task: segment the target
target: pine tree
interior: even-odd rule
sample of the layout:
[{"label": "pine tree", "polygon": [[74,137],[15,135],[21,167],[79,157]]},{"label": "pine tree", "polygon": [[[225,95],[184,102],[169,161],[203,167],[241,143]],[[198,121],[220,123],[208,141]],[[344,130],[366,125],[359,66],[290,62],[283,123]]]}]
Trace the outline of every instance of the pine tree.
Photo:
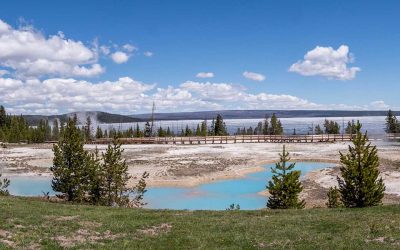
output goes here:
[{"label": "pine tree", "polygon": [[280,158],[280,162],[276,163],[275,168],[272,167],[271,170],[273,174],[272,179],[267,186],[270,196],[267,203],[267,207],[273,209],[303,208],[304,208],[305,204],[305,200],[299,200],[299,195],[303,188],[299,179],[302,171],[294,170],[295,163],[290,163],[289,153],[285,151],[285,146],[284,144],[282,154],[279,154]]},{"label": "pine tree", "polygon": [[86,163],[85,170],[87,178],[86,186],[85,188],[88,195],[88,200],[91,204],[96,205],[105,205],[103,198],[105,194],[104,187],[105,181],[106,183],[105,177],[105,173],[101,161],[97,147],[96,146],[95,153],[88,153],[88,159]]},{"label": "pine tree", "polygon": [[54,119],[53,121],[52,134],[52,139],[54,140],[58,140],[60,135],[60,132],[59,128],[58,119]]},{"label": "pine tree", "polygon": [[4,127],[6,126],[7,116],[4,106],[1,105],[0,108],[0,128]]},{"label": "pine tree", "polygon": [[315,131],[313,132],[317,135],[319,135],[323,134],[323,130],[321,128],[319,124],[315,126]]},{"label": "pine tree", "polygon": [[135,132],[135,137],[138,138],[142,136],[139,125],[137,122]]},{"label": "pine tree", "polygon": [[324,125],[325,129],[325,133],[328,134],[339,134],[340,132],[340,127],[338,123],[332,120],[329,120],[325,119]]},{"label": "pine tree", "polygon": [[355,134],[356,132],[356,125],[353,119],[351,122],[349,121],[345,130],[345,133],[348,134]]},{"label": "pine tree", "polygon": [[96,133],[96,135],[95,135],[97,139],[99,139],[103,138],[103,132],[100,126],[97,126]]},{"label": "pine tree", "polygon": [[58,143],[53,146],[54,157],[53,160],[53,165],[50,169],[53,174],[52,187],[54,191],[62,193],[62,197],[69,201],[82,202],[85,197],[85,183],[86,179],[85,172],[85,167],[89,156],[83,147],[83,139],[79,130],[76,126],[75,120],[70,120],[68,122],[63,134]]},{"label": "pine tree", "polygon": [[208,133],[207,128],[207,122],[205,119],[201,124],[201,136],[207,136]]},{"label": "pine tree", "polygon": [[86,121],[85,128],[84,126],[84,131],[85,141],[88,142],[92,141],[92,122],[90,116],[87,116]]},{"label": "pine tree", "polygon": [[344,206],[349,207],[363,207],[379,205],[384,197],[385,186],[381,177],[379,177],[379,160],[376,147],[367,142],[368,141],[367,132],[364,134],[361,133],[361,125],[358,120],[356,127],[356,134],[352,142],[354,146],[349,146],[349,150],[346,155],[340,152],[340,160],[342,165],[340,169],[342,178],[338,178],[339,189]]},{"label": "pine tree", "polygon": [[328,198],[326,205],[329,208],[337,208],[343,206],[342,202],[341,201],[341,197],[339,189],[336,187],[331,187],[328,192],[327,194]]},{"label": "pine tree", "polygon": [[122,157],[123,150],[119,141],[115,137],[112,145],[108,145],[108,147],[105,153],[103,153],[103,168],[105,181],[104,186],[104,196],[105,204],[109,206],[115,206],[113,205],[124,206],[129,206],[129,194],[127,186],[130,177],[128,173],[128,166],[126,162]]},{"label": "pine tree", "polygon": [[400,133],[400,124],[397,118],[392,110],[389,110],[386,119],[386,127],[385,131],[388,133]]},{"label": "pine tree", "polygon": [[145,123],[144,136],[145,137],[151,137],[152,135],[151,127],[149,122],[148,121]]},{"label": "pine tree", "polygon": [[196,136],[201,136],[201,131],[200,126],[198,123],[197,126],[195,133]]},{"label": "pine tree", "polygon": [[277,117],[275,113],[273,113],[271,117],[269,130],[269,134],[272,135],[282,135],[283,133],[283,129],[282,125],[280,121]]},{"label": "pine tree", "polygon": [[148,172],[144,172],[141,177],[141,178],[137,184],[132,190],[131,192],[135,194],[135,195],[132,201],[132,206],[138,208],[145,206],[148,203],[144,202],[144,194],[147,192],[146,187],[147,187],[146,180],[149,176],[149,174]]},{"label": "pine tree", "polygon": [[213,134],[217,136],[226,135],[227,135],[226,125],[225,124],[223,120],[223,117],[219,114],[217,114],[217,115],[214,126],[214,132]]},{"label": "pine tree", "polygon": [[263,124],[263,132],[262,130],[263,135],[268,135],[269,133],[269,123],[267,115],[266,117]]},{"label": "pine tree", "polygon": [[[6,189],[8,188],[10,184],[10,180],[6,178],[2,179],[0,179],[0,192],[0,196],[7,196],[9,195],[9,191]],[[2,177],[2,174],[0,174],[0,178]]]}]

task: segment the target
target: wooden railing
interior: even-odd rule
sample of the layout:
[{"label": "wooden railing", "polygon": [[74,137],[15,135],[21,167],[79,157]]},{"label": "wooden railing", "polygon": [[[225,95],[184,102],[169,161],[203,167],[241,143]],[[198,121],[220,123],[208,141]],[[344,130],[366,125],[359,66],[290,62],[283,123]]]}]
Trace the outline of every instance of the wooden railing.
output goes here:
[{"label": "wooden railing", "polygon": [[[348,134],[325,134],[321,135],[246,135],[224,136],[204,136],[182,137],[151,137],[129,138],[121,138],[119,139],[122,144],[217,144],[240,143],[307,143],[324,142],[347,141],[351,141],[354,135]],[[101,139],[96,139],[91,142],[94,144],[107,144],[111,142],[113,138],[103,138]]]}]

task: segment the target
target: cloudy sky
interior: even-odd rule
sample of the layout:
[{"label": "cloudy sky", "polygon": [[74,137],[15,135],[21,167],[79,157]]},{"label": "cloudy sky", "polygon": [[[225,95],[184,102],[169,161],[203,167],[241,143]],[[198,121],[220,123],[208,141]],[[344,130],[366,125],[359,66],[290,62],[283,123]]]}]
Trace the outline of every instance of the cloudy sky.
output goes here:
[{"label": "cloudy sky", "polygon": [[228,109],[326,109],[373,110],[400,109],[400,1],[260,1],[215,0],[189,1],[129,1],[125,0],[91,1],[27,1],[14,0],[0,5],[0,102],[9,112],[17,114],[56,114],[74,111],[95,110],[127,114],[148,113],[154,100],[158,112]]}]

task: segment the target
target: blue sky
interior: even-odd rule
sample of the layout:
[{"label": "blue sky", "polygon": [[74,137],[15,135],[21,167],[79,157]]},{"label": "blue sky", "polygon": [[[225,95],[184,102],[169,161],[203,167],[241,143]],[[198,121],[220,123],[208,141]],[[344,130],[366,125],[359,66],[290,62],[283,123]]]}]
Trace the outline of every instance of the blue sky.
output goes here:
[{"label": "blue sky", "polygon": [[[191,110],[260,108],[265,109],[399,109],[400,75],[400,16],[400,1],[394,1],[160,1],[14,1],[3,2],[0,11],[0,20],[9,26],[3,38],[15,31],[19,32],[16,40],[21,41],[22,32],[41,34],[45,40],[61,31],[60,40],[79,42],[94,54],[76,61],[70,62],[77,55],[70,51],[71,57],[43,56],[32,49],[16,51],[11,55],[1,51],[14,49],[9,40],[2,40],[6,45],[2,46],[0,33],[0,69],[4,71],[0,83],[2,103],[13,113],[59,113],[77,110],[99,110],[123,113],[135,113],[148,112],[152,101],[156,101],[159,111],[186,111]],[[94,70],[87,74],[72,71],[75,66]],[[27,98],[27,92],[43,88],[48,90],[33,94],[38,98]],[[106,81],[115,89],[103,96],[96,91],[107,91]],[[111,55],[116,52],[122,52],[126,57],[115,61]],[[195,77],[200,72],[213,73],[214,77],[206,78]],[[44,60],[47,68],[29,72]],[[260,74],[249,78],[242,76],[245,71]],[[304,58],[308,51],[315,54],[308,62]],[[70,95],[74,100],[70,101],[60,98],[61,94]],[[121,88],[131,91],[132,95],[121,94]],[[78,91],[86,88],[86,92],[96,92],[92,96]],[[101,47],[108,48],[109,53],[102,53]],[[71,67],[60,72],[58,67]],[[93,69],[94,64],[98,64],[98,70]],[[134,47],[123,49],[126,44]],[[259,75],[265,76],[265,80],[260,80]],[[344,49],[338,52],[341,45]]]}]

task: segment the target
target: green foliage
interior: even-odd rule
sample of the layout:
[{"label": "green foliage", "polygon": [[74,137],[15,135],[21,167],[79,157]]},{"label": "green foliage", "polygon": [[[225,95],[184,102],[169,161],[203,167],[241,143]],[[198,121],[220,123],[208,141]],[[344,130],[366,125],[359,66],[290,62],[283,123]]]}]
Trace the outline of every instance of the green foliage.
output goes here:
[{"label": "green foliage", "polygon": [[325,129],[325,133],[328,134],[339,134],[340,132],[340,127],[338,123],[332,120],[329,120],[325,119],[324,125]]},{"label": "green foliage", "polygon": [[282,125],[280,121],[277,117],[275,113],[273,113],[271,117],[269,129],[269,134],[272,135],[282,135],[283,133],[283,129]]},{"label": "green foliage", "polygon": [[358,120],[356,127],[356,134],[352,142],[354,146],[349,146],[348,152],[344,154],[340,151],[340,160],[342,165],[340,169],[342,178],[338,177],[339,189],[344,206],[349,207],[363,207],[379,205],[384,197],[385,186],[381,177],[379,177],[379,160],[376,147],[367,142],[368,141],[367,132],[364,134],[361,133],[361,125]]},{"label": "green foliage", "polygon": [[148,172],[144,172],[141,177],[139,181],[136,185],[131,191],[132,194],[134,194],[134,196],[131,202],[132,206],[135,207],[139,208],[144,206],[148,204],[145,202],[144,201],[144,194],[147,192],[146,187],[147,187],[146,180],[149,176],[149,174]]},{"label": "green foliage", "polygon": [[321,128],[319,124],[315,126],[315,131],[313,132],[317,135],[319,135],[323,134],[323,130]]},{"label": "green foliage", "polygon": [[89,142],[92,141],[92,122],[90,116],[87,116],[86,121],[84,128],[84,136],[85,142]]},{"label": "green foliage", "polygon": [[346,128],[345,129],[345,133],[348,134],[356,134],[357,130],[356,129],[356,125],[353,119],[351,122],[349,121]]},{"label": "green foliage", "polygon": [[105,182],[103,187],[104,195],[102,198],[104,199],[106,205],[111,206],[129,206],[129,191],[126,187],[130,178],[128,171],[128,166],[125,161],[122,157],[123,150],[121,147],[121,145],[115,137],[112,145],[108,145],[106,152],[102,154],[103,162],[103,166],[104,180]]},{"label": "green foliage", "polygon": [[327,207],[330,208],[335,208],[342,207],[343,205],[343,203],[341,201],[341,195],[339,189],[336,187],[330,187],[330,188],[327,194],[328,200],[326,204]]},{"label": "green foliage", "polygon": [[303,189],[303,188],[299,179],[302,171],[293,170],[295,163],[287,163],[291,161],[290,160],[289,153],[285,151],[285,146],[284,144],[282,154],[279,154],[280,158],[280,162],[276,163],[275,167],[270,168],[273,174],[272,179],[268,184],[266,188],[269,190],[270,196],[267,203],[267,207],[273,209],[304,208],[305,204],[305,200],[300,200],[298,196]]},{"label": "green foliage", "polygon": [[104,135],[102,129],[98,126],[96,130],[95,138],[96,137],[98,139],[103,138]]},{"label": "green foliage", "polygon": [[251,126],[247,128],[246,127],[240,128],[237,129],[236,135],[282,135],[283,133],[283,128],[281,122],[277,117],[275,113],[273,113],[270,120],[267,116],[264,121],[260,121],[255,128],[251,127]]},{"label": "green foliage", "polygon": [[86,171],[86,166],[89,159],[88,153],[83,149],[83,139],[79,130],[76,126],[76,120],[70,120],[68,122],[62,137],[60,139],[53,147],[54,156],[53,161],[53,166],[50,168],[53,174],[52,187],[54,191],[62,193],[63,197],[69,201],[80,202],[84,200],[86,188],[85,184],[87,180]]},{"label": "green foliage", "polygon": [[388,133],[400,133],[400,124],[397,118],[392,110],[389,110],[386,119],[386,127],[385,131]]},{"label": "green foliage", "polygon": [[28,142],[29,143],[40,143],[51,140],[58,136],[58,132],[57,129],[52,129],[47,120],[40,120],[36,127],[29,127],[25,119],[21,116],[11,115],[7,115],[4,107],[0,105],[0,141],[12,143]]},{"label": "green foliage", "polygon": [[236,210],[240,210],[240,205],[238,204],[235,205],[235,203],[231,203],[233,204],[230,204],[228,208],[225,210],[229,211]]},{"label": "green foliage", "polygon": [[219,114],[218,113],[215,121],[213,135],[217,136],[221,136],[228,135],[225,123],[223,120],[223,117]]},{"label": "green foliage", "polygon": [[[8,188],[10,184],[10,180],[6,178],[2,179],[0,179],[0,192],[0,196],[7,196],[9,195],[9,191],[6,189]],[[0,174],[0,178],[2,177],[2,174]]]}]

